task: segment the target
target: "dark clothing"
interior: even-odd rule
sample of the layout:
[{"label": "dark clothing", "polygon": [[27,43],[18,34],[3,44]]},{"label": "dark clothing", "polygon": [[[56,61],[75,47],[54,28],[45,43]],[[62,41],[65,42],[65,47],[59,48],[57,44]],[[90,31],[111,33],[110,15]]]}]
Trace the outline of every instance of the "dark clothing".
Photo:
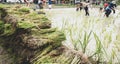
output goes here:
[{"label": "dark clothing", "polygon": [[109,16],[111,12],[111,8],[108,6],[107,8],[106,6],[105,13],[106,17],[110,17]]},{"label": "dark clothing", "polygon": [[114,8],[114,4],[111,2],[110,1],[109,6],[110,8]]},{"label": "dark clothing", "polygon": [[82,7],[80,7],[80,10],[82,10]]},{"label": "dark clothing", "polygon": [[115,4],[112,5],[115,7],[117,7],[117,5]]},{"label": "dark clothing", "polygon": [[115,12],[115,8],[114,10],[115,6],[111,1],[109,4],[109,8],[111,8],[113,12],[114,14]]},{"label": "dark clothing", "polygon": [[80,10],[82,10],[83,5],[84,4],[80,3]]},{"label": "dark clothing", "polygon": [[24,0],[25,4],[27,1],[28,0]]},{"label": "dark clothing", "polygon": [[76,8],[76,11],[80,10],[78,9],[80,8]]},{"label": "dark clothing", "polygon": [[50,0],[48,2],[50,6],[52,3],[52,1]]},{"label": "dark clothing", "polygon": [[112,8],[114,14],[115,14],[115,10],[116,9]]},{"label": "dark clothing", "polygon": [[77,2],[76,4],[77,6],[76,11],[78,11],[80,9],[81,12],[83,5],[81,2]]},{"label": "dark clothing", "polygon": [[34,4],[38,4],[38,0],[33,0]]},{"label": "dark clothing", "polygon": [[108,9],[108,11],[107,9],[105,13],[106,17],[110,17],[109,16],[111,12],[112,11]]},{"label": "dark clothing", "polygon": [[102,9],[104,8],[100,7],[100,11],[102,11]]},{"label": "dark clothing", "polygon": [[76,8],[76,12],[77,11],[80,9],[81,12],[82,8],[83,7],[78,7],[80,8]]},{"label": "dark clothing", "polygon": [[89,17],[88,6],[85,6],[84,8],[86,15],[85,13],[86,17],[88,15]]}]

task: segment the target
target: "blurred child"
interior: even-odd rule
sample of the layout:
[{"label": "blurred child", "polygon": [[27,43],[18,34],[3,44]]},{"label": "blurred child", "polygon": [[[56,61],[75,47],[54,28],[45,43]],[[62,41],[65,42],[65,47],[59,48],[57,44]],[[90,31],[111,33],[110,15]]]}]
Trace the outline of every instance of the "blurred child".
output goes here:
[{"label": "blurred child", "polygon": [[85,12],[85,15],[88,16],[89,16],[89,11],[88,6],[87,4],[84,8]]}]

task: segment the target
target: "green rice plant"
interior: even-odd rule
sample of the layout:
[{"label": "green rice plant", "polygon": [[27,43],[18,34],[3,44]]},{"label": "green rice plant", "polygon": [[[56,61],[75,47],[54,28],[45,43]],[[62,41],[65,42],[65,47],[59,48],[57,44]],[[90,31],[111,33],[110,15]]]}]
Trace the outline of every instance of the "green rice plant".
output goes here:
[{"label": "green rice plant", "polygon": [[98,58],[97,62],[99,63],[101,59],[102,47],[101,42],[96,34],[94,32],[94,36],[96,41],[96,52],[93,54],[95,54],[99,57]]},{"label": "green rice plant", "polygon": [[84,40],[82,42],[79,38],[79,42],[81,46],[83,53],[87,52],[86,51],[87,46],[89,43],[90,38],[92,31],[87,35],[86,31],[84,35]]},{"label": "green rice plant", "polygon": [[74,40],[72,36],[73,32],[72,33],[72,29],[70,29],[70,37],[72,42],[74,42]]},{"label": "green rice plant", "polygon": [[109,62],[107,63],[112,64],[113,64],[113,59],[115,59],[116,54],[114,50],[112,50],[111,56]]},{"label": "green rice plant", "polygon": [[91,56],[91,57],[95,55],[97,55],[97,61],[98,63],[102,61],[101,60],[103,56],[101,55],[105,54],[107,56],[106,50],[104,48],[102,44],[100,39],[99,38],[96,34],[97,33],[93,33],[94,35],[94,36],[96,43],[96,50],[94,54],[92,55]]}]

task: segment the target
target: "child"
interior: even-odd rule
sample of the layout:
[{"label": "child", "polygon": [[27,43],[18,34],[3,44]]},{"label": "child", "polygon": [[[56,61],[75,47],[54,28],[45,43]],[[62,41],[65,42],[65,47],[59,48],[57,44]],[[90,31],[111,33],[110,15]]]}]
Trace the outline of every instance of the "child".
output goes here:
[{"label": "child", "polygon": [[84,15],[89,16],[89,12],[87,11],[89,11],[88,6],[87,4],[84,8],[86,14]]}]

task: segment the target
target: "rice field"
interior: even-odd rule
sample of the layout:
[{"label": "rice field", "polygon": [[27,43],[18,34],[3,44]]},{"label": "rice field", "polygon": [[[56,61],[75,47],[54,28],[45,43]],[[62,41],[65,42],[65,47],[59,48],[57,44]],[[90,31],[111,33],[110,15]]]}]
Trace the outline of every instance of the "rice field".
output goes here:
[{"label": "rice field", "polygon": [[107,18],[104,16],[104,12],[99,12],[99,8],[89,8],[90,16],[85,16],[85,14],[84,10],[80,11],[77,12],[75,8],[64,8],[54,9],[48,10],[50,9],[45,9],[45,13],[46,12],[48,17],[52,22],[52,27],[58,28],[58,30],[63,31],[66,36],[66,40],[63,43],[63,45],[67,46],[67,47],[72,49],[81,51],[85,54],[90,58],[91,58],[95,61],[102,62],[100,63],[113,64],[118,64],[120,63],[119,59],[120,61],[120,11],[119,7],[118,7],[115,14],[111,13],[109,18]]}]

